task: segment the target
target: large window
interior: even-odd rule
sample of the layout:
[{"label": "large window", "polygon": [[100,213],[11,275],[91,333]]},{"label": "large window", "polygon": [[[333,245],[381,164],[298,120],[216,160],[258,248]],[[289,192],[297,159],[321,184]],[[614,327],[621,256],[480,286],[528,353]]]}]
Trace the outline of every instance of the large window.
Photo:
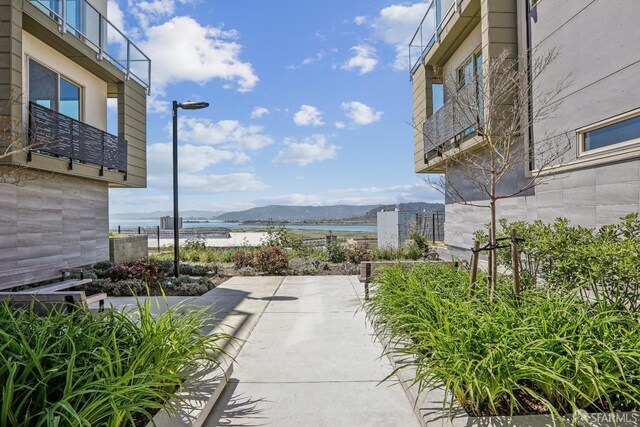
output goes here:
[{"label": "large window", "polygon": [[589,129],[579,132],[581,136],[583,151],[600,150],[610,146],[627,142],[637,141],[640,142],[640,114],[636,116],[608,123],[598,127]]},{"label": "large window", "polygon": [[68,116],[77,120],[81,120],[81,88],[67,79],[55,72],[33,60],[29,58],[29,83],[28,87],[29,97],[29,101],[40,105]]}]

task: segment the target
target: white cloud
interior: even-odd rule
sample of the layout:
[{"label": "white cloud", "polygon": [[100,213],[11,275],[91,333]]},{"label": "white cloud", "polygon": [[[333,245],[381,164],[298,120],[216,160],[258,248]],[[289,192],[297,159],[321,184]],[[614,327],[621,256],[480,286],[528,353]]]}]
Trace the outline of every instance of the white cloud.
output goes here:
[{"label": "white cloud", "polygon": [[334,123],[334,126],[338,129],[342,129],[346,127],[345,123],[338,121]]},{"label": "white cloud", "polygon": [[[178,146],[179,169],[180,173],[191,173],[200,172],[213,165],[223,162],[245,163],[250,159],[245,153],[236,151],[218,149],[208,146],[198,146],[187,144]],[[155,175],[160,175],[172,170],[173,155],[171,143],[158,143],[148,146],[148,158],[150,174]]]},{"label": "white cloud", "polygon": [[[387,44],[393,46],[396,51],[396,58],[393,65],[395,69],[402,70],[406,70],[408,66],[408,45],[412,38],[427,10],[427,5],[425,1],[412,4],[402,3],[389,6],[382,9],[372,25],[378,38]],[[426,18],[423,33],[428,42],[429,35],[433,33],[433,19]]]},{"label": "white cloud", "polygon": [[261,190],[269,188],[259,177],[251,173],[233,173],[224,175],[201,175],[181,174],[180,179],[180,186],[188,190],[194,190],[200,193],[216,193],[239,192],[244,192]]},{"label": "white cloud", "polygon": [[301,63],[287,66],[287,69],[297,69],[303,67],[301,66],[309,65],[316,62],[320,61],[326,57],[326,52],[322,50],[318,52],[313,56],[305,58]]},{"label": "white cloud", "polygon": [[296,193],[280,195],[261,199],[255,202],[259,205],[275,204],[290,205],[307,205],[322,206],[342,204],[367,205],[372,204],[393,204],[411,202],[430,202],[443,203],[443,196],[424,182],[417,182],[413,184],[396,185],[385,187],[373,187],[338,189],[329,190],[321,193],[307,194]]},{"label": "white cloud", "polygon": [[114,26],[122,31],[125,29],[124,22],[125,22],[123,13],[119,6],[118,0],[107,0],[107,16],[109,20]]},{"label": "white cloud", "polygon": [[164,90],[154,90],[147,98],[147,110],[149,113],[166,114],[170,113],[172,108],[170,102],[159,98],[161,96],[165,96]]},{"label": "white cloud", "polygon": [[353,20],[354,23],[359,26],[363,25],[367,22],[367,18],[364,16],[356,16]]},{"label": "white cloud", "polygon": [[351,48],[350,51],[354,52],[354,56],[347,61],[341,68],[347,70],[358,69],[360,75],[368,73],[372,71],[376,68],[378,61],[375,48],[365,45],[359,45]]},{"label": "white cloud", "polygon": [[350,102],[343,102],[340,107],[345,111],[345,115],[356,125],[367,125],[379,120],[382,118],[383,112],[381,111],[377,111],[363,103],[355,101]]},{"label": "white cloud", "polygon": [[244,150],[255,151],[259,150],[274,143],[273,139],[269,136],[263,133],[265,127],[256,125],[244,125],[238,121],[234,120],[222,120],[217,122],[213,122],[207,119],[203,119],[186,117],[181,117],[178,123],[180,136],[181,140],[199,145],[206,145],[219,146],[225,149],[235,151],[240,151]]},{"label": "white cloud", "polygon": [[320,126],[324,124],[322,118],[322,114],[316,107],[308,105],[303,104],[298,112],[294,113],[294,123],[299,126]]},{"label": "white cloud", "polygon": [[300,142],[290,138],[285,140],[285,148],[279,151],[278,155],[274,158],[273,163],[280,164],[289,164],[293,165],[304,166],[314,162],[322,161],[335,158],[338,150],[337,146],[328,144],[326,138],[322,135],[317,134],[310,137],[305,138]]},{"label": "white cloud", "polygon": [[251,114],[251,118],[254,119],[261,118],[266,115],[270,113],[268,109],[264,107],[258,106],[253,109],[253,110]]},{"label": "white cloud", "polygon": [[153,63],[153,84],[157,88],[163,89],[166,85],[183,81],[192,81],[203,84],[212,79],[217,78],[236,83],[238,92],[249,92],[255,87],[259,80],[250,62],[243,61],[240,57],[242,46],[235,41],[239,34],[234,31],[225,31],[221,27],[203,26],[189,16],[177,16],[161,24],[147,28],[143,40],[139,42],[140,49],[149,56]]},{"label": "white cloud", "polygon": [[[180,190],[190,194],[225,193],[244,192],[262,190],[269,187],[259,177],[252,173],[243,172],[220,175],[195,174],[187,173],[180,173],[179,180]],[[150,175],[148,176],[149,185],[155,187],[168,188],[171,184],[171,175]]]}]

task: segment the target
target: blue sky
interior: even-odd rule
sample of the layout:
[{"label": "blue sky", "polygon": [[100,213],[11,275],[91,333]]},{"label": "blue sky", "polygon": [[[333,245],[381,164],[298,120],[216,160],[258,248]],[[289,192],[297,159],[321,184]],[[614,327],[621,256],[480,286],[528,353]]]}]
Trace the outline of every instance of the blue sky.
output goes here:
[{"label": "blue sky", "polygon": [[180,209],[234,210],[269,204],[302,204],[309,205],[394,203],[408,201],[439,201],[442,197],[413,172],[413,150],[411,120],[411,92],[405,47],[426,9],[424,2],[399,2],[376,0],[275,1],[109,0],[109,19],[124,30],[152,58],[152,84],[148,120],[148,189],[110,189],[110,212],[144,212],[171,209],[171,100],[208,100],[212,107],[198,111],[180,111]]}]

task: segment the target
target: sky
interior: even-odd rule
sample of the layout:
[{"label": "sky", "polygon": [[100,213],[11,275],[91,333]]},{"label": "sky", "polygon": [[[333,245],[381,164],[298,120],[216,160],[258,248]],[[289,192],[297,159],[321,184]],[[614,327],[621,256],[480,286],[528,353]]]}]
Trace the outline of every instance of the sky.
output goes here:
[{"label": "sky", "polygon": [[238,0],[216,1],[194,0],[109,0],[108,17],[152,59],[151,94],[148,100],[148,187],[144,189],[110,189],[110,213],[169,211],[172,205],[171,100],[208,101],[212,106],[200,111],[179,110],[179,155],[180,209],[229,211],[267,205],[391,204],[412,201],[442,201],[442,196],[413,171],[412,91],[408,68],[407,46],[426,9],[426,3],[379,0]]}]

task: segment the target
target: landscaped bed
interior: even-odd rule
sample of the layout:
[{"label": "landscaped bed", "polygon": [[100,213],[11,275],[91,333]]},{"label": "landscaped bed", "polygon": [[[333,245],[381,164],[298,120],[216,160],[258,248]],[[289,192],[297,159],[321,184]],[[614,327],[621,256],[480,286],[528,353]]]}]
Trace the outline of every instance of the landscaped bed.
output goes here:
[{"label": "landscaped bed", "polygon": [[68,314],[54,311],[45,316],[39,316],[23,309],[16,310],[5,304],[0,304],[0,382],[3,386],[0,408],[0,425],[51,426],[59,425],[96,426],[100,425],[119,426],[146,425],[160,408],[174,413],[180,401],[173,393],[182,388],[184,380],[197,370],[204,358],[216,362],[222,353],[220,344],[230,338],[223,334],[202,335],[202,330],[215,321],[206,309],[180,305],[169,307],[160,315],[152,315],[151,300],[138,304],[136,311],[123,313],[113,308],[100,313],[81,310]]},{"label": "landscaped bed", "polygon": [[[383,270],[375,280],[371,297],[365,306],[378,334],[388,343],[385,351],[397,355],[409,355],[414,362],[403,366],[415,370],[415,380],[420,392],[442,385],[471,416],[508,416],[532,414],[549,414],[560,422],[563,415],[585,411],[589,413],[610,413],[638,411],[640,407],[640,315],[637,310],[638,260],[640,244],[638,218],[629,218],[619,226],[596,231],[569,227],[564,220],[550,226],[538,223],[528,227],[524,224],[516,224],[527,243],[523,247],[523,267],[531,276],[524,280],[525,290],[514,296],[509,275],[500,276],[495,294],[491,297],[486,277],[480,274],[474,293],[470,294],[470,271],[451,266],[424,263],[409,269],[394,267]],[[503,269],[509,265],[503,252]],[[507,231],[515,225],[504,224]]]}]

